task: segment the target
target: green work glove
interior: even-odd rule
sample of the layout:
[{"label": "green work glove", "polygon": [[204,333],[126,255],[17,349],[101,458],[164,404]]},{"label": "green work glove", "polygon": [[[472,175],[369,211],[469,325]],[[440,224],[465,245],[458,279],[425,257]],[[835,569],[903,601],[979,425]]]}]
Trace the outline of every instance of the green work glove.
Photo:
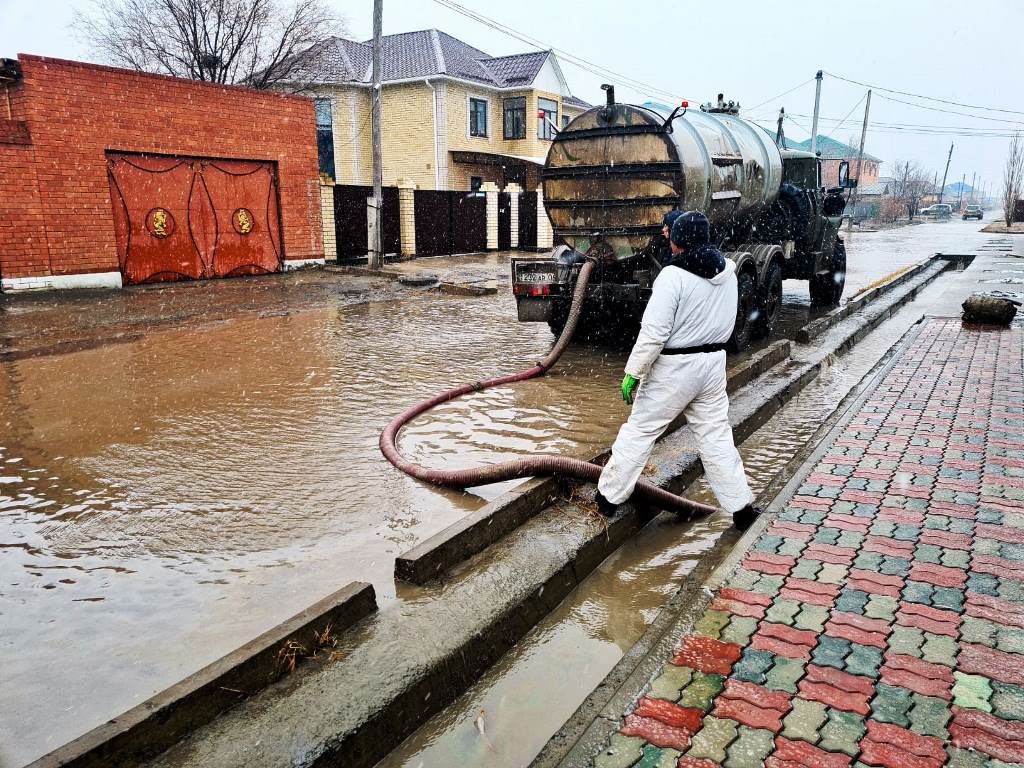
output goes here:
[{"label": "green work glove", "polygon": [[632,405],[635,391],[640,381],[627,373],[622,380],[621,389],[623,400],[628,404]]}]

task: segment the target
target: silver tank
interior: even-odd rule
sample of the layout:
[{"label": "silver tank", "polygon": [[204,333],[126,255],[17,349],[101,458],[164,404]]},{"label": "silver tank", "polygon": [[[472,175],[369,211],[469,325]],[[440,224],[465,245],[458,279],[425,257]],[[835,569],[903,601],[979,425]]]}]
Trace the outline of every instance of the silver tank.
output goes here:
[{"label": "silver tank", "polygon": [[648,244],[652,235],[660,232],[663,215],[673,209],[704,211],[714,226],[749,216],[776,199],[784,172],[780,153],[767,131],[733,113],[689,110],[664,127],[668,115],[652,108],[623,104],[613,104],[593,108],[577,117],[558,135],[549,150],[542,174],[544,204],[555,234],[564,238],[576,251],[586,252],[597,238],[611,246],[617,258],[627,258]]}]

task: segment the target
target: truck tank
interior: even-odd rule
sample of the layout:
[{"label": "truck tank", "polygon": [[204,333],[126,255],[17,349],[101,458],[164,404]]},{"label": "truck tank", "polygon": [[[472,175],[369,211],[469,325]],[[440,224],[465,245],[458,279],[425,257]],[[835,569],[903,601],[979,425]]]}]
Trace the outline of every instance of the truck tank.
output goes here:
[{"label": "truck tank", "polygon": [[581,114],[555,137],[542,170],[544,204],[554,232],[580,253],[586,253],[598,238],[609,244],[617,259],[629,258],[650,242],[651,236],[660,233],[664,214],[675,208],[704,211],[713,226],[749,216],[775,201],[783,178],[782,158],[770,135],[757,125],[729,112],[688,111],[669,121],[670,115],[652,108],[616,103],[609,93],[609,103]]}]

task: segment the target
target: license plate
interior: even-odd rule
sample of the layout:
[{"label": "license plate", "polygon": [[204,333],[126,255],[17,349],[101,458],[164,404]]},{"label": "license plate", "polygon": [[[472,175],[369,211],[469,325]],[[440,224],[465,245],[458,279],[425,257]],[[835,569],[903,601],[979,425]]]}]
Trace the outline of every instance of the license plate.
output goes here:
[{"label": "license plate", "polygon": [[556,282],[555,275],[553,272],[520,272],[518,275],[518,282],[531,283],[547,284]]}]

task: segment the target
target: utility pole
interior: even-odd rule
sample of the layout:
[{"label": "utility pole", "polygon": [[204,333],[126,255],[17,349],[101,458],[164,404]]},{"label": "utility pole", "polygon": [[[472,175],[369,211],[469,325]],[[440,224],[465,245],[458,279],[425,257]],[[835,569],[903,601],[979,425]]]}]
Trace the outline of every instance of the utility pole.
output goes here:
[{"label": "utility pole", "polygon": [[942,184],[939,191],[938,203],[942,203],[948,172],[954,145],[952,141],[948,155],[946,166],[944,172]]},{"label": "utility pole", "polygon": [[965,172],[962,176],[961,184],[959,189],[958,198],[958,202],[957,207],[960,208],[962,207],[962,201],[965,183]]},{"label": "utility pole", "polygon": [[816,74],[816,89],[811,132],[811,154],[817,154],[817,141],[820,98],[823,74],[822,70],[818,70]]},{"label": "utility pole", "polygon": [[781,148],[785,148],[785,143],[784,128],[783,124],[785,113],[784,107],[780,107],[780,109],[777,126],[777,133],[775,139],[776,145]]},{"label": "utility pole", "polygon": [[368,205],[368,241],[369,245],[368,266],[373,269],[380,269],[383,265],[382,238],[382,167],[381,144],[381,64],[382,0],[374,0],[373,9],[372,80],[371,98],[373,190],[373,196]]},{"label": "utility pole", "polygon": [[[867,93],[860,140],[857,161],[857,186],[854,187],[851,196],[851,215],[855,210],[856,201],[862,167],[862,161],[868,125],[872,91],[869,89]],[[852,229],[852,224],[853,214],[847,220],[847,226],[848,230]]]},{"label": "utility pole", "polygon": [[972,173],[972,190],[970,194],[970,202],[974,203],[975,195],[975,189],[976,171]]}]

